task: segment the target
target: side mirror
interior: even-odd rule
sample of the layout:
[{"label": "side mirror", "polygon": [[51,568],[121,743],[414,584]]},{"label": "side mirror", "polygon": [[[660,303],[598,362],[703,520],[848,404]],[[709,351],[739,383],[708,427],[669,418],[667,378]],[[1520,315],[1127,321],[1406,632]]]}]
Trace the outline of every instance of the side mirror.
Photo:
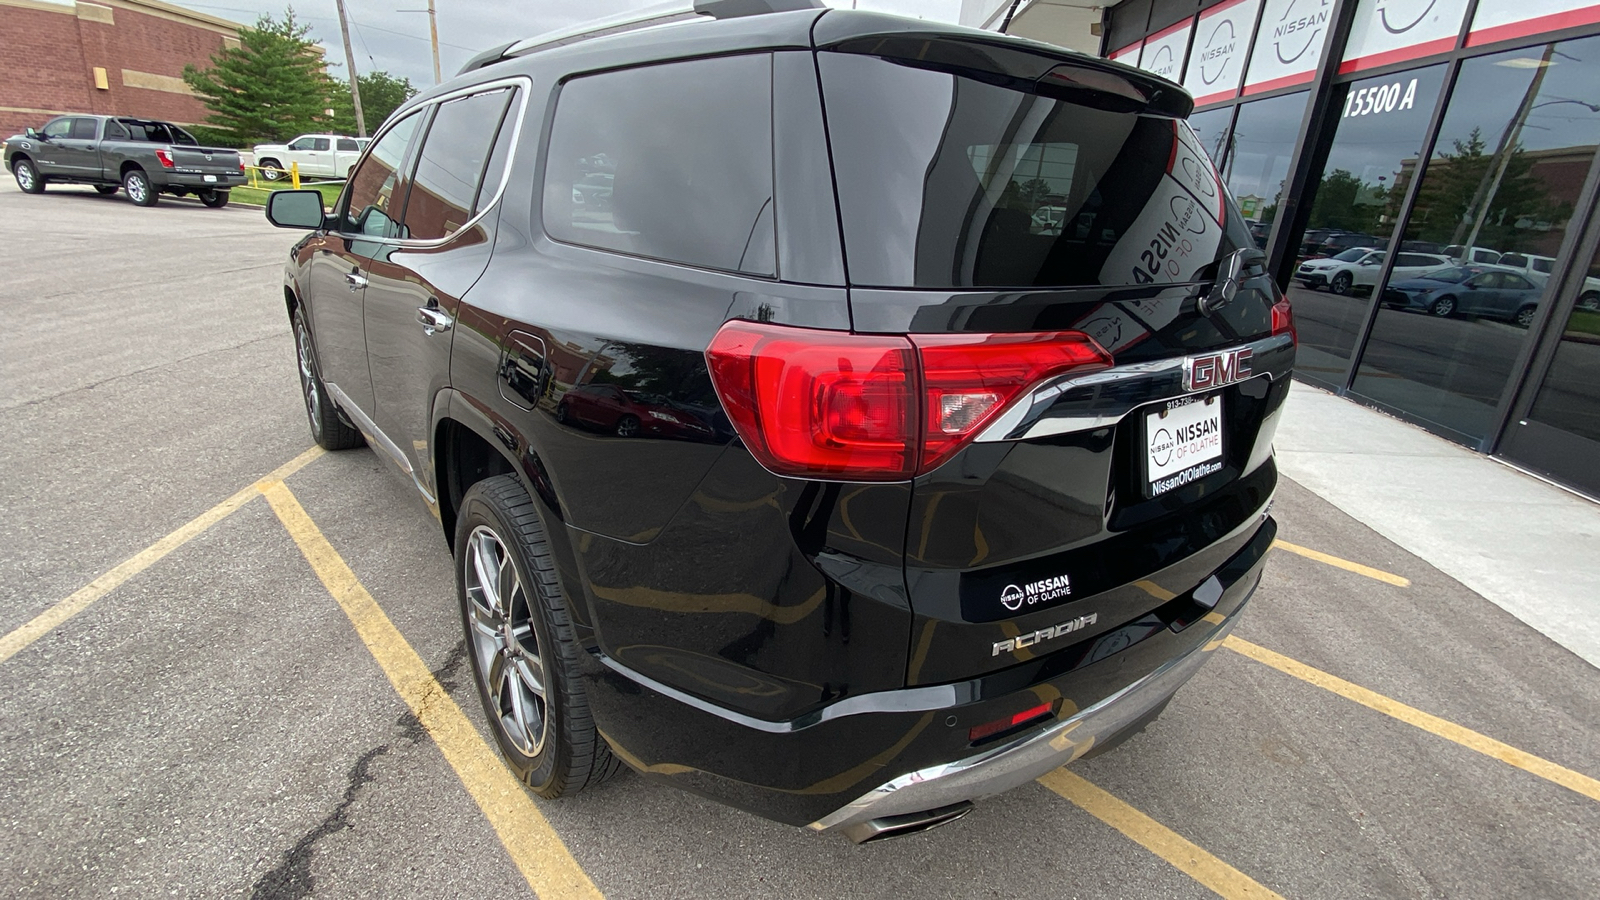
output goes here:
[{"label": "side mirror", "polygon": [[25,129],[25,136],[32,139],[44,142],[48,142],[48,138],[31,126]]},{"label": "side mirror", "polygon": [[281,228],[318,229],[324,227],[325,219],[322,193],[315,190],[279,190],[269,195],[265,211],[266,217],[271,224]]}]

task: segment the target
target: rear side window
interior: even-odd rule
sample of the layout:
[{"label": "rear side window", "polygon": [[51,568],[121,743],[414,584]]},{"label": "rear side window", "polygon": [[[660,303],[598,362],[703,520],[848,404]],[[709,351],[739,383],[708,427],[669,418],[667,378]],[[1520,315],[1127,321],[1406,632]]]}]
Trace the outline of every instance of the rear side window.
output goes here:
[{"label": "rear side window", "polygon": [[362,163],[352,174],[345,193],[346,201],[342,208],[340,231],[347,233],[391,238],[403,236],[399,225],[399,205],[404,203],[401,167],[408,148],[420,122],[420,113],[413,113],[398,122],[380,139]]},{"label": "rear side window", "polygon": [[357,152],[359,148],[355,140],[342,138],[337,141],[336,147],[339,152]]},{"label": "rear side window", "polygon": [[76,139],[89,140],[95,139],[97,130],[97,121],[89,118],[73,118],[70,138]]},{"label": "rear side window", "polygon": [[542,208],[546,233],[559,241],[708,268],[764,275],[774,275],[772,208],[771,71],[770,54],[705,59],[637,68],[572,79],[559,96],[547,157]]},{"label": "rear side window", "polygon": [[440,104],[422,144],[404,218],[407,236],[414,239],[433,240],[450,236],[471,218],[473,205],[511,90],[503,89],[473,95]]},{"label": "rear side window", "polygon": [[870,286],[940,288],[1060,287],[1185,282],[1197,279],[1201,269],[1233,250],[1254,245],[1200,142],[1186,123],[1168,117],[1124,111],[1126,104],[1092,102],[1033,83],[980,78],[852,53],[818,53],[851,283]]},{"label": "rear side window", "polygon": [[130,136],[128,128],[120,122],[115,120],[107,121],[105,138],[108,140],[128,140]]}]

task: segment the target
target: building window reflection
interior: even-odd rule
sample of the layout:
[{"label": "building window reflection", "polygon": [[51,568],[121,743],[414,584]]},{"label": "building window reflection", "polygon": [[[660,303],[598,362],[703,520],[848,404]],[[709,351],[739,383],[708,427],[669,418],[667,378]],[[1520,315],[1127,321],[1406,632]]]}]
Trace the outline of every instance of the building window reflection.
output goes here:
[{"label": "building window reflection", "polygon": [[1258,245],[1263,247],[1276,214],[1298,135],[1299,125],[1308,96],[1305,91],[1239,105],[1237,119],[1228,141],[1226,181]]},{"label": "building window reflection", "polygon": [[[1405,238],[1416,249],[1432,249],[1485,274],[1467,274],[1450,291],[1433,293],[1426,305],[1409,302],[1424,285],[1391,279],[1352,389],[1361,395],[1414,417],[1457,439],[1475,445],[1487,437],[1536,310],[1547,302],[1548,271],[1573,214],[1600,137],[1600,106],[1591,99],[1600,77],[1600,36],[1500,53],[1464,62],[1409,218]],[[1417,163],[1408,160],[1399,173],[1402,182]]]}]

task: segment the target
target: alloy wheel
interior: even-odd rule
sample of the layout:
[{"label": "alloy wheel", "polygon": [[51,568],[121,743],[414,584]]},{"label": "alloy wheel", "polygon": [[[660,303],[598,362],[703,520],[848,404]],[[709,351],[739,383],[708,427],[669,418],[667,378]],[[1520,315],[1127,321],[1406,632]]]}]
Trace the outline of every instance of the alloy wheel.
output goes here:
[{"label": "alloy wheel", "polygon": [[1514,321],[1517,326],[1523,328],[1530,328],[1535,314],[1535,307],[1526,307],[1519,310],[1515,316]]},{"label": "alloy wheel", "polygon": [[295,333],[300,377],[306,406],[311,425],[314,431],[320,428],[322,400],[312,364],[310,345],[302,319],[297,315],[295,319]]},{"label": "alloy wheel", "polygon": [[124,188],[130,199],[136,204],[143,203],[147,195],[148,185],[142,177],[133,176],[126,179]]},{"label": "alloy wheel", "polygon": [[31,165],[26,162],[20,162],[15,169],[15,176],[22,190],[27,191],[31,191],[34,185],[36,176]]},{"label": "alloy wheel", "polygon": [[523,756],[533,757],[541,751],[547,734],[547,674],[532,617],[532,600],[501,538],[488,525],[480,525],[472,531],[467,543],[464,581],[470,610],[471,634],[479,668],[485,680],[499,729]]}]

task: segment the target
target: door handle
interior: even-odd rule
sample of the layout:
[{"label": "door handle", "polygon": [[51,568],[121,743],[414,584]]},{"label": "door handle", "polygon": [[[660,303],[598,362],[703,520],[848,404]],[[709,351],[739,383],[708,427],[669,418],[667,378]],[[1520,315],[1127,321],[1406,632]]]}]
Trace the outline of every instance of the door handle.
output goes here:
[{"label": "door handle", "polygon": [[453,318],[435,306],[418,307],[418,321],[423,327],[424,332],[429,335],[450,330],[453,325]]},{"label": "door handle", "polygon": [[352,292],[359,290],[367,286],[368,282],[366,278],[360,275],[358,271],[352,271],[344,276]]}]

